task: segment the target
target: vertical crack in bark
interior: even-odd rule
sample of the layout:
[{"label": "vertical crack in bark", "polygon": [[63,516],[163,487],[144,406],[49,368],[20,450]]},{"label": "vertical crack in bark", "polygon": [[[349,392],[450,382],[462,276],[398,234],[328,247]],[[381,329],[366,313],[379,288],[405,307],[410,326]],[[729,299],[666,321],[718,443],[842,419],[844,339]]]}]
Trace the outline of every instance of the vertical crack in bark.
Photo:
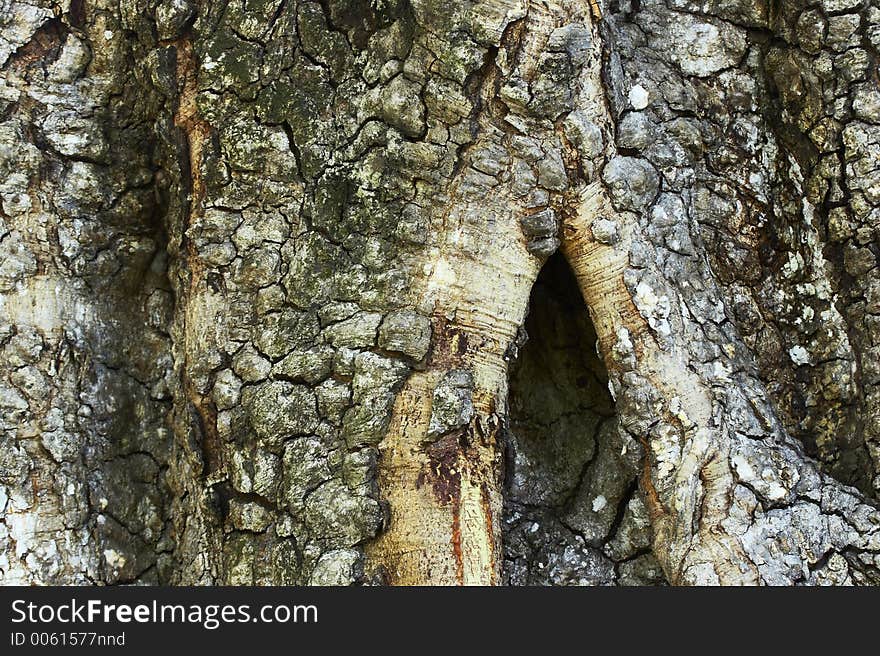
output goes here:
[{"label": "vertical crack in bark", "polygon": [[197,75],[198,65],[194,55],[191,34],[187,34],[177,41],[175,48],[177,59],[177,80],[179,88],[174,123],[183,132],[187,148],[185,154],[188,175],[183,179],[188,201],[182,230],[183,240],[182,248],[187,258],[180,265],[188,279],[188,294],[179,300],[184,308],[181,331],[184,341],[181,349],[184,356],[182,371],[187,396],[199,418],[200,444],[204,466],[204,476],[209,480],[223,468],[222,449],[217,429],[217,410],[210,398],[199,391],[190,376],[192,365],[191,358],[200,356],[192,341],[198,338],[200,318],[191,314],[201,309],[193,300],[199,298],[200,289],[207,283],[204,267],[196,249],[187,235],[189,228],[197,226],[203,216],[206,193],[202,172],[206,148],[211,136],[210,126],[200,115],[197,105],[198,83]]},{"label": "vertical crack in bark", "polygon": [[[205,370],[205,323],[213,316],[206,305],[204,290],[209,283],[206,269],[193,239],[194,232],[200,229],[204,215],[207,191],[204,176],[205,159],[212,135],[211,127],[201,116],[197,105],[199,64],[194,49],[192,32],[188,30],[174,42],[176,93],[173,122],[183,136],[180,154],[181,167],[178,190],[185,196],[178,229],[174,264],[178,279],[176,293],[174,337],[177,369],[185,399],[176,399],[177,403],[185,402],[189,406],[176,409],[174,425],[182,451],[174,473],[185,491],[177,511],[185,516],[177,518],[181,538],[192,531],[200,537],[186,537],[187,549],[196,545],[205,551],[200,563],[190,555],[179,553],[183,566],[178,575],[185,581],[222,581],[224,574],[218,551],[222,545],[216,534],[228,511],[222,490],[213,487],[224,479],[223,449],[217,426],[217,409],[209,394],[211,380],[194,380],[194,373]],[[195,456],[198,462],[196,473],[183,463]],[[189,572],[190,562],[196,569]],[[193,453],[190,445],[198,450]]]}]

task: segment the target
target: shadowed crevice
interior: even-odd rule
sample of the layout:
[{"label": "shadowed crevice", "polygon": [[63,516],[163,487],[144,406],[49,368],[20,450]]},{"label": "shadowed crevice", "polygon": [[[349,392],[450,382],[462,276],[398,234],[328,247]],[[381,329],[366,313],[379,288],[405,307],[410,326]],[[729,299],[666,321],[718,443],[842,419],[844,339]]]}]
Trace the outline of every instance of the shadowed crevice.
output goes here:
[{"label": "shadowed crevice", "polygon": [[[636,536],[626,535],[626,544],[610,544],[625,523],[634,523],[627,506],[637,494],[635,483],[638,448],[630,439],[619,435],[605,367],[596,350],[596,335],[573,274],[562,256],[557,253],[546,262],[532,290],[525,328],[528,338],[511,367],[509,399],[510,435],[504,511],[504,579],[511,585],[599,585],[616,583],[621,577],[618,562],[636,558],[654,560],[646,551],[648,537],[647,526]],[[646,560],[640,583],[657,583],[659,568]],[[625,578],[632,578],[629,566]]]}]

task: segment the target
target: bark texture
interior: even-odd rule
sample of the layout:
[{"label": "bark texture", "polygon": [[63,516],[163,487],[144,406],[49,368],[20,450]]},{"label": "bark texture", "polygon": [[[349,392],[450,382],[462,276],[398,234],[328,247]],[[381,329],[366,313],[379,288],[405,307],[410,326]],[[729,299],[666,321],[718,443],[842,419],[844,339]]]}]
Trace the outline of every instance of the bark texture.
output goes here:
[{"label": "bark texture", "polygon": [[163,176],[155,163],[154,118],[162,102],[140,62],[150,51],[132,35],[134,16],[121,14],[115,4],[90,4],[88,10],[10,2],[0,10],[0,61],[3,69],[0,134],[0,292],[0,441],[0,569],[7,584],[159,581],[162,562],[174,547],[169,534],[166,474],[172,450],[172,435],[164,421],[169,409],[172,360],[167,330],[173,302],[165,271],[163,202],[156,182]]},{"label": "bark texture", "polygon": [[8,583],[331,584],[880,584],[880,280],[877,269],[880,186],[880,6],[871,0],[618,0],[377,1],[0,0],[0,581]]}]

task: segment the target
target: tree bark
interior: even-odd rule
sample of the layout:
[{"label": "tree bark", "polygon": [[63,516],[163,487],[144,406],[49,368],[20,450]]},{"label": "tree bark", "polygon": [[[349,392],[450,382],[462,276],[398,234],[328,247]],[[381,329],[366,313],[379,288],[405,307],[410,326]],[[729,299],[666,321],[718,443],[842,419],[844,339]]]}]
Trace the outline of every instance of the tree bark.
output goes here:
[{"label": "tree bark", "polygon": [[162,102],[136,62],[148,56],[148,50],[129,36],[131,16],[121,16],[113,3],[95,4],[56,15],[50,4],[4,3],[0,57],[3,63],[0,210],[0,372],[0,440],[0,508],[0,566],[5,584],[157,581],[173,545],[168,533],[165,476],[171,452],[171,434],[163,422],[170,405],[171,356],[167,328],[173,302],[166,276],[162,201],[156,185],[162,174],[153,161],[155,133],[152,117]]},{"label": "tree bark", "polygon": [[880,582],[880,460],[878,274],[880,95],[877,73],[880,9],[871,2],[491,0],[455,3],[426,0],[97,1],[30,4],[9,0],[0,18],[0,201],[0,580],[7,583],[334,584],[553,584],[875,584]]}]

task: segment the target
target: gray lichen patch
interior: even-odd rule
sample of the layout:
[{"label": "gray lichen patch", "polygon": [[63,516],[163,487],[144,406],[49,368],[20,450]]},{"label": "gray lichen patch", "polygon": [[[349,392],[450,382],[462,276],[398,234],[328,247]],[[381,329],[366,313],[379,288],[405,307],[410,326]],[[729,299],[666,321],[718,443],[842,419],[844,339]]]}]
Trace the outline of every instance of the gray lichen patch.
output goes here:
[{"label": "gray lichen patch", "polygon": [[522,230],[528,241],[527,246],[530,253],[542,258],[547,258],[558,249],[560,242],[558,237],[559,225],[554,210],[547,208],[521,218],[520,223]]},{"label": "gray lichen patch", "polygon": [[353,494],[345,484],[336,480],[330,480],[308,496],[304,513],[305,522],[313,538],[334,547],[351,547],[375,535],[381,526],[382,514],[378,503],[372,498]]},{"label": "gray lichen patch", "polygon": [[421,360],[427,353],[430,346],[431,336],[431,324],[428,318],[412,310],[403,309],[391,312],[385,316],[379,329],[378,340],[379,346],[390,351],[397,351],[409,356],[416,360]]},{"label": "gray lichen patch", "polygon": [[686,75],[706,76],[738,64],[746,49],[746,39],[743,31],[724,21],[708,20],[686,13],[675,15],[658,35],[658,40],[663,39],[663,47],[669,48],[671,58]]},{"label": "gray lichen patch", "polygon": [[608,162],[602,172],[602,178],[608,188],[615,205],[624,210],[638,211],[645,211],[651,204],[655,198],[659,189],[659,177],[655,169],[648,161],[643,159],[623,156],[617,156]]},{"label": "gray lichen patch", "polygon": [[248,413],[249,421],[257,437],[273,449],[278,448],[285,438],[294,436],[308,434],[315,430],[318,420],[315,395],[308,387],[284,381],[272,381],[243,389],[241,406]]},{"label": "gray lichen patch", "polygon": [[354,357],[354,374],[352,384],[352,404],[344,413],[342,435],[350,447],[378,444],[384,436],[388,425],[395,392],[403,382],[409,369],[405,364],[369,352],[365,352]]},{"label": "gray lichen patch", "polygon": [[297,381],[302,381],[308,384],[313,385],[327,378],[331,374],[335,352],[331,347],[324,345],[302,350],[292,351],[272,368],[276,376]]},{"label": "gray lichen patch", "polygon": [[315,565],[309,581],[309,585],[326,586],[353,585],[363,579],[363,555],[354,549],[337,549],[323,553]]},{"label": "gray lichen patch", "polygon": [[434,389],[431,408],[431,415],[427,435],[428,439],[434,439],[469,425],[475,414],[472,397],[474,388],[473,378],[470,372],[462,370],[452,370],[445,374]]}]

